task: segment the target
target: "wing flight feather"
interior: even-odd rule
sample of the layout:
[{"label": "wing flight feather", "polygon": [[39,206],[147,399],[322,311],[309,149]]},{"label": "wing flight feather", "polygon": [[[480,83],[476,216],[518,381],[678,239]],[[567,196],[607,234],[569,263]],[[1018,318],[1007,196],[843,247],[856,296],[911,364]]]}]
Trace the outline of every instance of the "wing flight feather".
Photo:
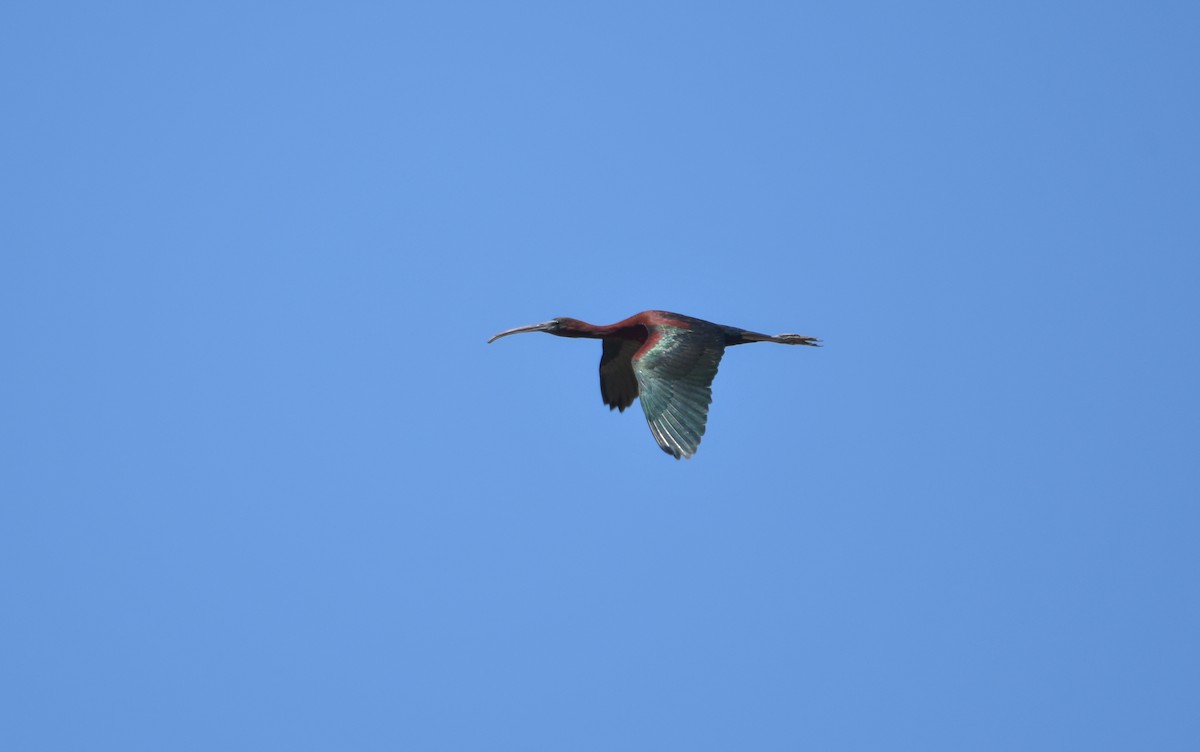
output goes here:
[{"label": "wing flight feather", "polygon": [[599,370],[602,398],[605,404],[622,412],[632,404],[639,394],[639,385],[633,369],[632,358],[642,344],[638,340],[607,338],[603,340],[603,352]]},{"label": "wing flight feather", "polygon": [[[645,344],[632,357],[632,367],[648,424],[657,442],[665,452],[677,458],[689,458],[696,451],[705,431],[708,411],[711,400],[711,386],[724,351],[724,341],[706,332],[666,326],[657,327]],[[608,352],[607,340],[604,349]]]}]

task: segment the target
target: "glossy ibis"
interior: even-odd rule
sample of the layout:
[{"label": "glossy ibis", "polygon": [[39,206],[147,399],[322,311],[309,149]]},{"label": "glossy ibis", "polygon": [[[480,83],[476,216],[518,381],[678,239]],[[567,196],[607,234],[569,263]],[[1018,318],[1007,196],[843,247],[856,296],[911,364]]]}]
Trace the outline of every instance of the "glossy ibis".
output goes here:
[{"label": "glossy ibis", "polygon": [[726,347],[755,342],[774,342],[782,344],[820,346],[817,338],[794,334],[766,335],[664,311],[646,311],[614,324],[600,326],[565,317],[501,332],[490,339],[489,343],[508,335],[527,332],[544,332],[562,337],[602,339],[603,351],[599,369],[602,399],[609,407],[623,412],[639,395],[651,431],[662,450],[678,459],[689,458],[696,452],[705,431],[708,409],[711,402],[711,385]]}]

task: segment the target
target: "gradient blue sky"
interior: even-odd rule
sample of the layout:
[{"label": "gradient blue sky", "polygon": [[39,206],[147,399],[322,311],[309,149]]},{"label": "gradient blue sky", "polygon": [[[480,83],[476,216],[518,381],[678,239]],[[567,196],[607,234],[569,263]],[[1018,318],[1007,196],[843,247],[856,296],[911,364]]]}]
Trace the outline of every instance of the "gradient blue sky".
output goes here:
[{"label": "gradient blue sky", "polygon": [[[1200,319],[1200,7],[1193,3],[53,3],[10,2],[0,12],[0,326],[5,354],[0,372],[0,747],[9,750],[1200,750],[1200,421],[1196,332]],[[597,343],[530,335],[485,345],[495,331],[564,314],[605,324],[653,307],[767,332],[792,331],[824,337],[824,350],[757,345],[729,351],[716,382],[708,435],[694,460],[678,463],[657,449],[639,410],[611,415],[599,401]]]}]

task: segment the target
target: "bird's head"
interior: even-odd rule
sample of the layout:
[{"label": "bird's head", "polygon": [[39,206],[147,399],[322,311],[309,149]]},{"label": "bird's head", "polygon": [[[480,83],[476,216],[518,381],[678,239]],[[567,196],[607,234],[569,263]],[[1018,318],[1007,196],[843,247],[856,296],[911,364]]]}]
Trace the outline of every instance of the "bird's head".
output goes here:
[{"label": "bird's head", "polygon": [[549,321],[537,324],[519,327],[504,331],[494,336],[488,340],[489,344],[501,338],[514,334],[530,332],[544,332],[554,334],[561,336],[569,336],[564,333],[570,330],[571,324],[576,321],[570,318],[560,317]]}]

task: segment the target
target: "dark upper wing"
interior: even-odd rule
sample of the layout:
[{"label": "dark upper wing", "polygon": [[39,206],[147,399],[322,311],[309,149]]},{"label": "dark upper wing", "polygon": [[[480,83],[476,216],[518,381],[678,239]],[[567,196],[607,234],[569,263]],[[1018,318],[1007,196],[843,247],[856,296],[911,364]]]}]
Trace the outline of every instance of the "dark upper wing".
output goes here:
[{"label": "dark upper wing", "polygon": [[633,357],[633,370],[640,388],[640,396],[650,429],[662,449],[677,458],[689,458],[696,450],[705,431],[708,409],[711,402],[711,386],[724,351],[724,339],[714,333],[674,327],[654,327],[645,345]]},{"label": "dark upper wing", "polygon": [[603,342],[603,352],[599,370],[602,397],[605,404],[622,412],[631,405],[639,393],[638,382],[633,372],[632,358],[642,344],[638,341],[616,338],[605,338]]}]

